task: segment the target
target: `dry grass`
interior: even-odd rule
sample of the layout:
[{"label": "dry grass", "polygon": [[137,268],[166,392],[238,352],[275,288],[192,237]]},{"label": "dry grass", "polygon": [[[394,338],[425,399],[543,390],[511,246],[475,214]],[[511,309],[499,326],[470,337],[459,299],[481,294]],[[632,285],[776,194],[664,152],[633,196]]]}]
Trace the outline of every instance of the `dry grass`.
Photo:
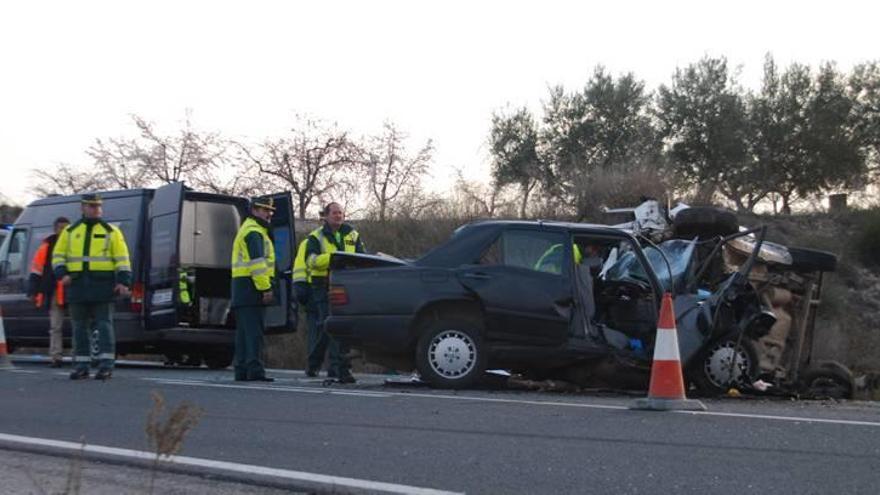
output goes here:
[{"label": "dry grass", "polygon": [[148,411],[145,427],[145,432],[150,448],[156,455],[154,460],[148,487],[148,493],[153,493],[154,483],[160,460],[178,454],[183,446],[187,433],[196,426],[204,413],[203,409],[187,401],[183,402],[167,411],[164,395],[157,391],[152,391],[151,396],[154,406]]}]

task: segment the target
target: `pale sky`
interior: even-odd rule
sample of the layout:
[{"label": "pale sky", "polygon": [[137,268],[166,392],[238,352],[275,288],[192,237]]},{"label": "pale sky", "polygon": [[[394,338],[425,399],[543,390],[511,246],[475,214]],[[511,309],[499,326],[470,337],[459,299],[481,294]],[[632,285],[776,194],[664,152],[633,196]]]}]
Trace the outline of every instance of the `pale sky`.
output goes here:
[{"label": "pale sky", "polygon": [[598,63],[616,74],[632,70],[651,89],[669,81],[675,68],[697,61],[702,55],[726,56],[733,66],[742,66],[740,81],[746,87],[757,88],[765,52],[772,52],[781,66],[796,61],[813,65],[835,59],[843,71],[860,62],[880,58],[877,23],[880,6],[870,1],[799,2],[791,1],[604,1],[312,1],[33,1],[5,1],[0,9],[0,194],[20,204],[33,200],[31,170],[63,162],[88,165],[84,151],[96,138],[133,135],[129,114],[137,113],[169,133],[177,129],[189,108],[196,128],[238,138],[279,136],[289,129],[297,112],[323,117],[359,134],[378,132],[386,119],[412,134],[412,148],[431,137],[436,145],[435,170],[429,188],[449,187],[453,167],[464,168],[469,178],[487,178],[489,159],[485,144],[492,112],[508,104],[539,109],[549,86],[562,83],[570,90],[582,87]]}]

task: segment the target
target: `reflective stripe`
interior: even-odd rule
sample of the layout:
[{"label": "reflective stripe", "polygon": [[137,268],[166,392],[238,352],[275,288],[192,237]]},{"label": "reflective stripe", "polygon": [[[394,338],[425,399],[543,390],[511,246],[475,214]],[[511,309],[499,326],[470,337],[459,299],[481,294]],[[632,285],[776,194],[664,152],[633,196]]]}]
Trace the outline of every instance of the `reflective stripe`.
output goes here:
[{"label": "reflective stripe", "polygon": [[264,275],[271,272],[272,268],[268,267],[264,267],[257,270],[252,271],[251,274],[252,277]]},{"label": "reflective stripe", "polygon": [[131,266],[129,265],[120,265],[116,267],[115,271],[118,272],[131,272]]},{"label": "reflective stripe", "polygon": [[113,261],[118,262],[130,262],[130,260],[129,256],[125,255],[126,256],[113,256],[112,259]]},{"label": "reflective stripe", "polygon": [[106,262],[113,261],[113,258],[109,256],[83,256],[81,257],[71,256],[66,258],[68,263],[85,262]]},{"label": "reflective stripe", "polygon": [[241,261],[237,262],[233,264],[233,268],[249,268],[253,266],[266,263],[267,261],[265,257],[260,257],[247,262]]},{"label": "reflective stripe", "polygon": [[113,360],[115,359],[115,354],[113,353],[101,353],[96,357],[99,359],[104,360],[108,359]]},{"label": "reflective stripe", "polygon": [[72,359],[73,359],[73,362],[87,362],[91,361],[91,356],[89,355],[84,356],[78,355],[74,355]]}]

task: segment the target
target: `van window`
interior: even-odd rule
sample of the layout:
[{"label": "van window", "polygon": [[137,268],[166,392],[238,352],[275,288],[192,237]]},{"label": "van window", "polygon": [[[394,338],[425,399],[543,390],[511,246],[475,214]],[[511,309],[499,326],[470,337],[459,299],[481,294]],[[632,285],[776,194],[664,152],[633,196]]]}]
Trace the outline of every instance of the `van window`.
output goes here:
[{"label": "van window", "polygon": [[4,242],[2,252],[0,252],[0,261],[2,261],[4,273],[6,277],[20,277],[24,271],[24,265],[26,261],[26,251],[28,234],[28,230],[16,229],[12,233],[7,241]]}]

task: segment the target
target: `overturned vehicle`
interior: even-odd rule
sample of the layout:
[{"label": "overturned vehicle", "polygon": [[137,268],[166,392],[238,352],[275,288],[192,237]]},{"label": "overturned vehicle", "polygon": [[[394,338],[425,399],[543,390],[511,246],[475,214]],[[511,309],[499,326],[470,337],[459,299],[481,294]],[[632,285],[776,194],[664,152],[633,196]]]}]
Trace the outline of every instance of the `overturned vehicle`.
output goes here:
[{"label": "overturned vehicle", "polygon": [[837,362],[813,362],[814,326],[824,273],[836,268],[836,256],[826,252],[786,247],[764,241],[765,229],[740,229],[732,213],[706,208],[679,209],[669,218],[652,202],[635,213],[635,221],[619,226],[537,221],[480,221],[459,228],[450,240],[415,261],[404,261],[385,256],[334,253],[331,263],[329,333],[364,353],[365,360],[400,370],[417,368],[423,380],[438,388],[469,388],[489,369],[501,368],[533,378],[558,378],[586,386],[598,385],[619,388],[647,388],[660,303],[663,292],[673,293],[681,358],[686,380],[702,394],[716,394],[734,387],[747,390],[757,384],[782,391],[848,398],[852,392],[852,375]]}]

